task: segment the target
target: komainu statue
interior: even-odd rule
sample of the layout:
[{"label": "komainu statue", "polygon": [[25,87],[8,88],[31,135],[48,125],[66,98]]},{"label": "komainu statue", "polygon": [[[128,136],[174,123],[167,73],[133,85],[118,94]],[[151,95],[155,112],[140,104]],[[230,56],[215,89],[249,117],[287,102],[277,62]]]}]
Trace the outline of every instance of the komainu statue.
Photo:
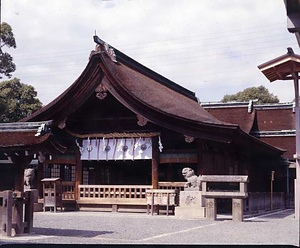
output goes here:
[{"label": "komainu statue", "polygon": [[33,168],[28,168],[24,170],[24,184],[27,188],[31,189],[33,186],[33,181],[35,176],[35,172]]},{"label": "komainu statue", "polygon": [[193,169],[188,167],[186,167],[182,169],[182,174],[187,181],[185,184],[185,188],[189,188],[197,190],[201,190],[201,176],[196,176]]}]

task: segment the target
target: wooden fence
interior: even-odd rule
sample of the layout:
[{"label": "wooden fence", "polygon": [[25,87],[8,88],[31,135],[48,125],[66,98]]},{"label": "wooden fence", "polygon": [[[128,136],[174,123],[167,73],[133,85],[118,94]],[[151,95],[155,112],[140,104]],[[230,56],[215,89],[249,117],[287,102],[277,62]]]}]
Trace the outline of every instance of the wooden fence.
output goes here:
[{"label": "wooden fence", "polygon": [[254,213],[278,209],[282,209],[286,207],[287,207],[286,194],[282,192],[274,192],[272,197],[270,192],[249,192],[248,194],[248,198],[244,199],[245,202],[244,207],[244,212],[250,213]]}]

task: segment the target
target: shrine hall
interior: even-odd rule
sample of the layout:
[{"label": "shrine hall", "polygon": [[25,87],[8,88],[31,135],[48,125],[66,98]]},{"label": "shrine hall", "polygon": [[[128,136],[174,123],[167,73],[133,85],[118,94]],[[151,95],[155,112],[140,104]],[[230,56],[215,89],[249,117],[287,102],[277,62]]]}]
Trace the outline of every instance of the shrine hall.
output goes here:
[{"label": "shrine hall", "polygon": [[[91,53],[86,67],[73,84],[53,101],[36,112],[18,122],[0,124],[0,190],[10,189],[22,191],[24,187],[24,169],[31,167],[35,170],[34,186],[38,191],[39,198],[43,199],[43,189],[42,180],[46,178],[60,178],[62,185],[63,200],[66,204],[72,204],[78,209],[88,208],[119,211],[125,209],[132,211],[145,208],[143,201],[146,189],[182,189],[185,180],[181,172],[184,167],[191,167],[197,175],[245,175],[249,177],[248,192],[269,192],[271,171],[275,171],[276,175],[283,175],[286,169],[282,157],[284,150],[264,142],[247,133],[238,125],[225,122],[218,119],[201,107],[195,93],[164,77],[139,63],[105,42],[95,35],[96,48]],[[274,181],[274,191],[283,192],[282,182]]]}]

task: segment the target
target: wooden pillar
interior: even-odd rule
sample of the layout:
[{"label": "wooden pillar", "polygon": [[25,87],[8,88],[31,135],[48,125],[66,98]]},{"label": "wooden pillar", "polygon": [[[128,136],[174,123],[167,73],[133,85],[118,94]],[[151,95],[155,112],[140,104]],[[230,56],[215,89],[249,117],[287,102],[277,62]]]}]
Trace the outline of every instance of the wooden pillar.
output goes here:
[{"label": "wooden pillar", "polygon": [[37,186],[38,194],[38,198],[42,198],[43,196],[43,186],[41,181],[44,177],[44,164],[42,163],[38,163],[37,176]]},{"label": "wooden pillar", "polygon": [[14,174],[14,182],[13,189],[14,191],[18,191],[23,192],[24,188],[24,167],[23,167],[21,162],[20,164],[18,160],[17,162],[13,162]]},{"label": "wooden pillar", "polygon": [[172,168],[173,170],[173,167],[171,163],[169,163],[165,166],[167,166],[166,175],[166,181],[170,181],[168,182],[174,181],[173,173]]},{"label": "wooden pillar", "polygon": [[14,185],[13,187],[14,191],[18,191],[23,192],[24,188],[24,169],[27,168],[30,163],[31,162],[33,157],[31,156],[26,156],[24,151],[20,151],[15,153],[10,154],[10,158],[13,163],[14,177]]},{"label": "wooden pillar", "polygon": [[34,203],[34,191],[32,190],[28,190],[30,191],[24,192],[26,193],[27,203],[25,204],[24,217],[25,221],[27,224],[24,228],[24,233],[31,233],[33,229],[33,221]]},{"label": "wooden pillar", "polygon": [[1,222],[0,235],[5,236],[11,236],[12,232],[12,207],[13,201],[12,194],[13,192],[9,190],[5,191],[3,191],[3,203],[1,215]]},{"label": "wooden pillar", "polygon": [[159,156],[158,141],[158,137],[153,137],[152,140],[152,183],[153,189],[157,189],[158,187],[158,174]]},{"label": "wooden pillar", "polygon": [[14,224],[13,226],[15,230],[15,234],[22,234],[24,233],[23,214],[24,214],[23,209],[23,197],[21,194],[14,198],[14,204],[12,210],[12,219]]},{"label": "wooden pillar", "polygon": [[75,199],[78,200],[79,196],[79,185],[82,184],[82,166],[81,155],[79,151],[77,154],[76,152],[76,157],[75,174],[75,190],[74,188],[75,194]]},{"label": "wooden pillar", "polygon": [[196,140],[197,144],[197,173],[195,174],[200,175],[202,175],[204,170],[203,165],[203,149],[202,142],[198,139]]}]

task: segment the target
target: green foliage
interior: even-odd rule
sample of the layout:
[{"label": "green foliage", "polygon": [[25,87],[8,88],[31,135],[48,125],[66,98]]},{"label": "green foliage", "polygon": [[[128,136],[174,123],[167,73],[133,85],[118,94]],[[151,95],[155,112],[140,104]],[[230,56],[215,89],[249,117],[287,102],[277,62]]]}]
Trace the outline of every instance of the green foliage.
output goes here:
[{"label": "green foliage", "polygon": [[12,29],[10,25],[4,22],[0,24],[0,79],[1,77],[2,79],[1,74],[4,75],[9,78],[11,77],[11,73],[15,71],[16,67],[13,61],[13,59],[11,55],[3,50],[2,48],[4,47],[11,48],[16,48],[16,44],[14,36]]},{"label": "green foliage", "polygon": [[41,108],[42,104],[39,99],[36,98],[37,94],[33,86],[21,83],[19,79],[15,78],[10,80],[1,82],[0,85],[0,122],[13,122],[18,121],[23,118],[31,114]]},{"label": "green foliage", "polygon": [[279,101],[278,97],[269,92],[268,89],[263,86],[259,86],[257,87],[252,87],[246,88],[246,89],[235,94],[229,95],[225,95],[221,101],[222,102],[227,102],[234,101],[243,102],[257,99],[257,104],[270,103],[279,103]]}]

